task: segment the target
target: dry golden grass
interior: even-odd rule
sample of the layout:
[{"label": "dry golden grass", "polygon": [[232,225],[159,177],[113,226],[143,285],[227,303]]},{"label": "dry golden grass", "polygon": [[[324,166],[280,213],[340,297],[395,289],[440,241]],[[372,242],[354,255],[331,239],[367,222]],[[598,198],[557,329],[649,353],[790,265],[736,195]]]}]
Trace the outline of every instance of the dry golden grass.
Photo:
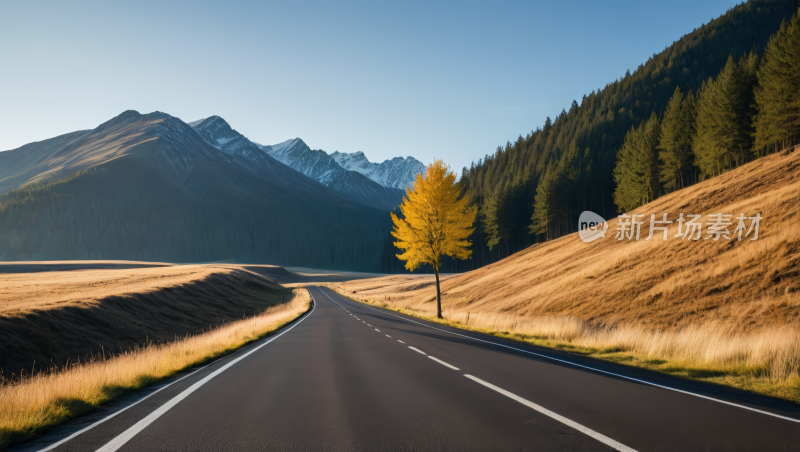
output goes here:
[{"label": "dry golden grass", "polygon": [[167,344],[153,344],[135,349],[118,355],[57,371],[33,376],[14,383],[0,386],[0,447],[14,441],[24,440],[49,426],[57,424],[90,410],[124,393],[163,379],[236,349],[269,333],[292,321],[310,308],[310,299],[305,289],[294,289],[293,298],[290,302],[270,308],[259,315],[228,324],[199,335],[188,336]]},{"label": "dry golden grass", "polygon": [[[80,263],[81,270],[26,273],[0,274],[0,380],[11,378],[85,359],[89,355],[106,352],[120,353],[148,341],[162,342],[174,340],[176,336],[201,332],[211,327],[257,314],[269,307],[287,302],[292,294],[272,279],[240,268],[224,268],[211,265],[170,266],[157,268],[119,269],[87,269],[90,265],[108,266],[108,262]],[[43,268],[77,267],[75,263],[57,263]]]},{"label": "dry golden grass", "polygon": [[0,273],[0,315],[9,316],[20,315],[34,310],[38,311],[71,306],[85,308],[99,303],[105,298],[133,293],[147,293],[162,288],[187,284],[206,278],[215,273],[229,272],[212,265],[182,265],[176,266],[122,269],[87,269],[68,271],[55,271],[31,273]]},{"label": "dry golden grass", "polygon": [[[661,369],[693,368],[709,379],[800,401],[800,291],[800,149],[764,157],[729,173],[666,196],[631,212],[646,215],[641,241],[614,240],[617,219],[610,220],[607,237],[587,245],[574,234],[532,247],[479,270],[444,278],[442,285],[444,317],[459,325],[518,336],[522,340],[538,341],[583,353],[602,354],[614,349],[609,358],[617,360],[623,352],[627,361]],[[677,223],[670,225],[669,240],[643,240],[649,233],[649,214],[666,213],[673,222],[680,214],[703,214],[704,223],[709,213],[754,214],[760,211],[762,218],[758,241],[685,241],[675,238]],[[435,317],[433,278],[421,275],[405,275],[353,281],[330,286],[349,296],[382,304],[424,317]],[[731,376],[747,375],[748,381],[729,381]],[[692,371],[674,371],[692,377]]]},{"label": "dry golden grass", "polygon": [[764,375],[775,381],[797,377],[800,366],[800,331],[790,326],[786,326],[745,333],[733,331],[731,326],[714,322],[689,326],[675,331],[656,331],[639,326],[623,325],[612,327],[595,327],[576,317],[540,317],[528,318],[504,314],[468,313],[452,313],[447,319],[474,328],[530,336],[597,350],[615,349],[632,353],[645,359],[664,359],[683,364],[737,369],[752,368],[766,371]]}]

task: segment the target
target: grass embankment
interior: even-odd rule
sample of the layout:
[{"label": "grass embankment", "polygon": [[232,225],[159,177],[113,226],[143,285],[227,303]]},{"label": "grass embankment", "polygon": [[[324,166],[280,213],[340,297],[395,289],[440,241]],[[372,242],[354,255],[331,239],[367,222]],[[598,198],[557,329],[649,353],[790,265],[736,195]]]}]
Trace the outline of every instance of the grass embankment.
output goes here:
[{"label": "grass embankment", "polygon": [[[800,403],[800,201],[800,148],[764,157],[718,177],[662,197],[632,212],[645,215],[640,240],[615,240],[617,219],[610,220],[607,237],[587,245],[574,234],[529,248],[478,270],[442,278],[444,316],[455,326],[694,379],[731,386]],[[435,318],[435,288],[431,275],[397,275],[335,284],[342,293],[423,318]],[[704,238],[709,213],[762,215],[758,240],[735,240],[736,219],[730,229],[732,239],[687,241],[676,237],[678,214],[702,214]],[[659,233],[647,242],[651,213],[658,217],[664,212],[672,222],[665,242]]]},{"label": "grass embankment", "polygon": [[309,310],[311,301],[306,289],[293,289],[291,301],[267,309],[257,315],[217,327],[201,334],[189,335],[165,344],[150,343],[116,355],[97,358],[83,364],[33,375],[14,382],[8,381],[0,386],[0,448],[33,437],[46,429],[92,410],[108,401],[224,355],[275,331]]},{"label": "grass embankment", "polygon": [[[291,299],[291,293],[271,279],[237,268],[220,268],[210,265],[182,265],[163,267],[116,269],[101,268],[106,264],[97,262],[100,269],[84,268],[79,270],[30,273],[0,273],[0,381],[7,379],[15,380],[20,376],[85,360],[87,356],[111,352],[115,355],[147,342],[164,343],[185,335],[199,333],[219,325],[255,315],[270,307],[285,303]],[[44,265],[44,269],[63,269],[66,265]]]}]

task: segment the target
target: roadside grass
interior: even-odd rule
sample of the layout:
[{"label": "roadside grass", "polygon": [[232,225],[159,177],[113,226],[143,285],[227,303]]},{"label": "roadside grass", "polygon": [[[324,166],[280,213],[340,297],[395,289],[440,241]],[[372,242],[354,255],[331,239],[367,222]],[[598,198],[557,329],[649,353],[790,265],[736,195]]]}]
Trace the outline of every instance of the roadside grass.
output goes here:
[{"label": "roadside grass", "polygon": [[0,448],[35,437],[46,429],[86,413],[116,398],[215,359],[274,332],[309,311],[311,300],[306,289],[294,289],[292,301],[268,309],[257,315],[220,326],[200,334],[182,337],[165,344],[150,344],[113,356],[98,357],[91,361],[34,375],[15,382],[4,382],[0,387]]},{"label": "roadside grass", "polygon": [[496,313],[443,312],[445,319],[439,319],[412,309],[396,307],[381,301],[353,297],[333,284],[328,286],[354,301],[377,306],[431,322],[523,343],[549,348],[621,364],[665,373],[677,377],[732,387],[794,402],[800,404],[800,331],[789,326],[749,332],[738,332],[715,322],[692,326],[676,331],[659,331],[632,325],[606,326],[593,326],[575,317],[525,317]]}]

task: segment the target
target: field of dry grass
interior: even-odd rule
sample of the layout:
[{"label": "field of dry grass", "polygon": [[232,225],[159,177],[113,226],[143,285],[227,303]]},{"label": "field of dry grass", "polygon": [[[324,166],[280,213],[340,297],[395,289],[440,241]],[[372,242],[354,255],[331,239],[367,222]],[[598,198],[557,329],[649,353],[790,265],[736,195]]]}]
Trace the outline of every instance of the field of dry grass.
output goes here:
[{"label": "field of dry grass", "polygon": [[[574,234],[527,249],[479,270],[445,278],[442,284],[444,317],[458,325],[508,335],[506,336],[666,371],[692,378],[699,378],[800,401],[800,183],[800,148],[762,158],[726,174],[663,197],[630,213],[646,215],[640,241],[619,241],[614,238],[618,219],[610,220],[607,238],[585,244]],[[710,213],[762,215],[758,240],[687,241],[676,238],[677,222],[670,225],[668,241],[643,239],[648,235],[650,213],[676,220],[679,214],[702,214],[704,223]],[[422,317],[435,317],[435,291],[432,277],[413,275],[365,279],[329,285],[350,297],[376,302]]]},{"label": "field of dry grass", "polygon": [[124,393],[140,388],[227,353],[274,331],[295,319],[310,308],[311,299],[305,289],[295,289],[290,292],[288,301],[269,308],[254,316],[223,325],[201,334],[188,336],[163,344],[151,343],[114,356],[98,357],[88,362],[59,371],[38,374],[18,382],[0,385],[0,448],[10,443],[25,440],[48,426],[55,425],[86,412]]},{"label": "field of dry grass", "polygon": [[[219,267],[212,265],[192,265],[142,268],[89,269],[84,265],[77,270],[28,273],[1,273],[0,279],[0,379],[18,377],[22,374],[77,362],[95,354],[120,353],[145,342],[171,341],[177,336],[196,333],[221,324],[254,315],[269,307],[287,302],[292,294],[272,279],[238,268]],[[63,268],[63,262],[55,268]]]}]

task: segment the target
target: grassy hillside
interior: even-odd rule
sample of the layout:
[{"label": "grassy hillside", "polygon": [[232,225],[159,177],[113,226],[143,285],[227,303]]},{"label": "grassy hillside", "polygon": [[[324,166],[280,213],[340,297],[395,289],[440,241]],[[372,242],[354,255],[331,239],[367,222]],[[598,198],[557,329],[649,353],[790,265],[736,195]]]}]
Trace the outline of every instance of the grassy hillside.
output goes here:
[{"label": "grassy hillside", "polygon": [[[736,6],[676,41],[629,72],[620,67],[620,78],[578,99],[541,125],[531,125],[531,131],[524,131],[466,169],[460,182],[480,208],[479,224],[473,236],[473,258],[466,263],[447,261],[448,271],[461,271],[489,264],[525,248],[533,243],[558,237],[576,231],[577,217],[582,210],[592,210],[608,217],[618,213],[613,194],[618,185],[614,177],[617,156],[628,132],[654,115],[662,119],[676,89],[698,95],[704,83],[720,74],[730,55],[737,61],[752,52],[753,60],[764,54],[768,41],[797,10],[796,2],[752,0]],[[681,172],[685,184],[698,179],[703,168],[695,168],[693,159],[682,163]],[[737,125],[740,134],[749,137],[747,120]],[[648,199],[653,199],[663,192],[656,182],[655,190]],[[705,110],[701,115],[704,120],[710,117]],[[749,147],[744,156],[749,160]],[[748,109],[753,106],[745,99]]]},{"label": "grassy hillside", "polygon": [[[284,289],[265,278],[243,270],[188,266],[141,269],[94,270],[13,275],[2,282],[9,288],[0,300],[0,343],[16,352],[31,353],[23,358],[67,351],[75,352],[99,342],[105,350],[77,363],[73,360],[65,367],[0,381],[0,448],[35,437],[50,428],[93,410],[114,399],[217,358],[272,333],[296,319],[311,308],[311,299],[305,289]],[[16,363],[13,356],[0,356],[0,362]],[[131,349],[124,348],[132,340],[140,343]],[[122,349],[112,350],[117,340],[121,341]]]},{"label": "grassy hillside", "polygon": [[[610,220],[606,238],[586,244],[575,233],[530,247],[496,263],[471,272],[446,278],[442,284],[444,317],[467,326],[509,333],[582,352],[597,354],[603,350],[624,353],[632,362],[687,376],[702,375],[692,371],[714,369],[707,378],[800,401],[800,265],[800,147],[762,158],[725,174],[664,196],[631,212],[646,215],[640,241],[615,240],[618,219]],[[649,235],[650,213],[676,220],[679,214],[702,214],[704,225],[710,214],[723,213],[752,216],[759,212],[762,217],[758,240],[687,241],[676,238],[677,222],[669,226],[669,240],[643,240]],[[334,285],[341,291],[357,298],[375,301],[422,316],[435,316],[435,292],[431,276],[392,276]],[[780,382],[780,388],[760,386],[757,381]]]},{"label": "grassy hillside", "polygon": [[197,333],[215,326],[255,315],[270,307],[288,302],[293,296],[292,291],[284,288],[272,280],[245,270],[202,265],[160,267],[0,274],[0,360],[3,372],[0,379],[29,374],[34,370],[42,371],[99,355],[119,354],[144,343],[171,341],[178,336]]}]

